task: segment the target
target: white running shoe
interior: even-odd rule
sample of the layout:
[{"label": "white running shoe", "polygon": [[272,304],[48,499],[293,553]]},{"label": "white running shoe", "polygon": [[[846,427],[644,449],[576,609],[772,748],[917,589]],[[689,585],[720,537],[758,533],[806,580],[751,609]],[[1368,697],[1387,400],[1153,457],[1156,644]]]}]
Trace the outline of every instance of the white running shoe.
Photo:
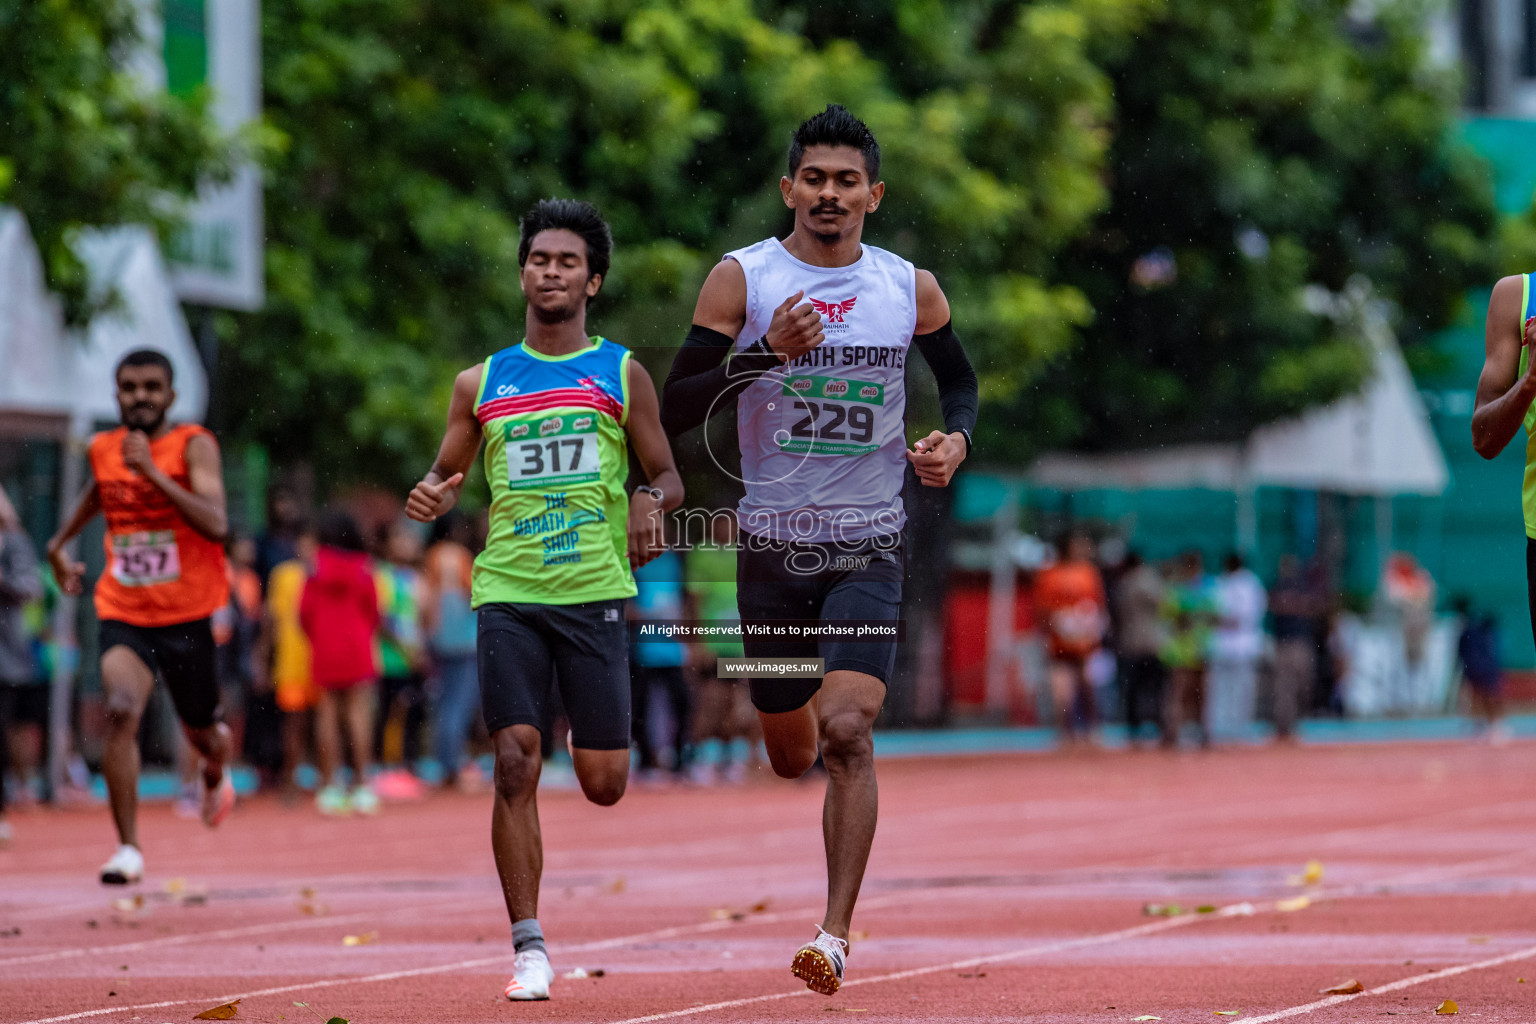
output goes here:
[{"label": "white running shoe", "polygon": [[380,798],[374,790],[367,785],[360,785],[355,788],[350,795],[349,800],[350,807],[354,812],[365,815],[376,815],[380,812],[381,806]]},{"label": "white running shoe", "polygon": [[549,988],[554,978],[554,972],[546,953],[540,950],[526,950],[515,955],[512,976],[504,991],[505,998],[515,1001],[544,1000],[549,999]]},{"label": "white running shoe", "polygon": [[817,925],[817,937],[798,950],[792,962],[792,973],[804,981],[811,990],[829,996],[837,992],[841,985],[849,943],[830,934]]},{"label": "white running shoe", "polygon": [[228,818],[234,807],[236,800],[236,793],[230,771],[226,768],[219,784],[211,789],[204,785],[201,808],[201,818],[206,827],[215,828]]},{"label": "white running shoe", "polygon": [[144,867],[144,859],[140,851],[134,846],[125,844],[120,846],[114,854],[100,869],[100,882],[109,885],[123,885],[139,883],[142,879]]}]

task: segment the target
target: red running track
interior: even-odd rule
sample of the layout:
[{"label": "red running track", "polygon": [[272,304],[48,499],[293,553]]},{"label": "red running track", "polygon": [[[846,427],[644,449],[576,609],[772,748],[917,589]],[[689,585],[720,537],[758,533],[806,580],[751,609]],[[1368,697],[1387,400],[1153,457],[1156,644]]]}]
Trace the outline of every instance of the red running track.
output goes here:
[{"label": "red running track", "polygon": [[[1019,755],[881,762],[882,820],[858,916],[847,985],[831,1000],[809,993],[787,973],[790,956],[819,918],[823,889],[818,781],[715,788],[636,788],[614,809],[597,809],[566,790],[542,794],[547,873],[541,915],[558,973],[602,970],[601,976],[557,980],[550,1003],[510,1005],[498,998],[510,965],[510,941],[488,848],[489,799],[452,796],[389,808],[376,820],[331,820],[257,799],[214,834],[152,806],[143,823],[149,869],[142,907],[114,908],[124,894],[97,886],[93,872],[111,849],[105,810],[18,813],[16,845],[0,854],[0,1022],[178,1022],[239,996],[239,1021],[292,1022],[339,1015],[359,1024],[676,1020],[696,1023],[825,1019],[829,1010],[859,1014],[855,1020],[1056,1021],[1382,1020],[1389,1014],[1428,1016],[1447,997],[1481,1021],[1536,1021],[1536,746],[1418,745],[1158,753]],[[1325,998],[1319,990],[1352,977],[1367,987],[1363,995]],[[1149,918],[1146,903],[1218,910]],[[1312,857],[1325,866],[1320,884],[1308,887],[1299,876]]]}]

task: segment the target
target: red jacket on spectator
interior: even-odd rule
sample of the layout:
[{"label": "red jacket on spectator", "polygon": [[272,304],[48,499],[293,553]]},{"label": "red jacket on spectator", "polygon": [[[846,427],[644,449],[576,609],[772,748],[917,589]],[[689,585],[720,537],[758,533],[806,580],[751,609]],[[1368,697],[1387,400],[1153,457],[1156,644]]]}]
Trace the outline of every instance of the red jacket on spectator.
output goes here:
[{"label": "red jacket on spectator", "polygon": [[322,545],[318,551],[315,571],[305,583],[300,604],[300,621],[312,647],[313,682],[318,686],[329,689],[342,689],[376,679],[379,674],[375,638],[381,620],[369,556]]}]

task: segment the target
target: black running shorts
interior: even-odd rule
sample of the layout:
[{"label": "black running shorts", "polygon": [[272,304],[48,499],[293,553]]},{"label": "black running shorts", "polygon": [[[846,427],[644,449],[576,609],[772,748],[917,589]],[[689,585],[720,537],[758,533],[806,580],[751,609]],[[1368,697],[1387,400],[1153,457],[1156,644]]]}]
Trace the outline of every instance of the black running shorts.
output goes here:
[{"label": "black running shorts", "polygon": [[555,685],[570,723],[572,746],[585,750],[616,750],[629,748],[631,715],[628,640],[621,599],[570,605],[515,603],[487,603],[478,608],[478,670],[485,724],[490,733],[520,724],[547,731]]},{"label": "black running shorts", "polygon": [[1527,537],[1526,561],[1528,590],[1528,603],[1531,620],[1533,638],[1536,638],[1536,539]]},{"label": "black running shorts", "polygon": [[189,728],[206,728],[218,721],[220,696],[216,672],[216,646],[208,617],[193,621],[163,626],[146,627],[108,619],[99,622],[99,648],[104,656],[112,647],[127,647],[166,685],[179,719]]},{"label": "black running shorts", "polygon": [[[738,605],[743,625],[788,620],[835,622],[874,620],[896,622],[900,617],[904,571],[904,541],[897,535],[856,542],[814,543],[777,541],[743,533],[738,551]],[[822,658],[824,672],[846,670],[865,673],[887,683],[894,664],[897,640],[812,639],[803,641],[755,638],[748,634],[743,639],[744,655],[755,658]],[[749,683],[753,705],[763,713],[783,713],[803,707],[822,685],[816,678],[752,678]]]}]

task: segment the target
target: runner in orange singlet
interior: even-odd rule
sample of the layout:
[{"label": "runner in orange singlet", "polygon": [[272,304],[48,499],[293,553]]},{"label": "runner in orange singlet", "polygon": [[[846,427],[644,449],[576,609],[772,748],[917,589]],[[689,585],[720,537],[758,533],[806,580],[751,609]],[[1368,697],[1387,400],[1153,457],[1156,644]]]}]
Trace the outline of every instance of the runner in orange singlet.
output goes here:
[{"label": "runner in orange singlet", "polygon": [[63,549],[99,511],[105,516],[107,568],[95,587],[94,602],[100,625],[101,668],[109,731],[102,763],[120,846],[99,873],[104,884],[131,884],[142,880],[144,864],[136,828],[140,719],[158,675],[165,683],[189,741],[203,758],[202,820],[211,828],[226,819],[236,796],[225,766],[231,751],[229,729],[217,719],[219,698],[210,616],[228,601],[229,587],[222,544],[227,525],[219,452],[212,434],[200,425],[168,425],[165,414],[175,399],[171,362],[160,352],[139,349],[123,357],[115,372],[122,427],[95,435],[88,451],[93,478],[66,522],[48,545],[48,558],[61,588],[68,594],[81,594],[84,568]]}]

